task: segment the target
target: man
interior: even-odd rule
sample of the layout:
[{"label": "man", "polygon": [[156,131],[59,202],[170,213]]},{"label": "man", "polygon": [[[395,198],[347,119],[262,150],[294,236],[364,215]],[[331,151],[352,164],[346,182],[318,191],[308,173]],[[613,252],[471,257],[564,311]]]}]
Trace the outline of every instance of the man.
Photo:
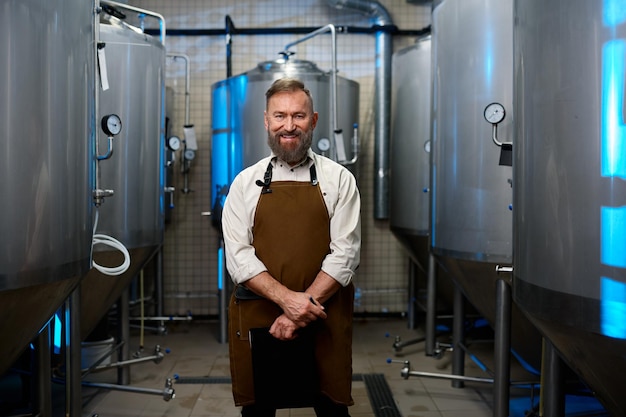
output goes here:
[{"label": "man", "polygon": [[[271,155],[243,171],[234,179],[225,202],[222,219],[227,268],[236,286],[229,305],[229,344],[234,403],[242,408],[242,416],[274,416],[276,408],[286,408],[281,401],[269,402],[255,396],[263,387],[255,386],[250,340],[251,329],[268,328],[273,338],[287,343],[312,333],[313,362],[318,382],[313,402],[290,407],[313,406],[319,417],[349,417],[347,407],[353,404],[351,393],[352,316],[354,291],[352,279],[360,260],[360,197],[354,176],[344,167],[329,159],[316,154],[310,149],[318,115],[314,110],[312,97],[301,81],[288,77],[274,82],[266,93],[265,123]],[[299,370],[294,367],[293,374],[297,379]]]}]

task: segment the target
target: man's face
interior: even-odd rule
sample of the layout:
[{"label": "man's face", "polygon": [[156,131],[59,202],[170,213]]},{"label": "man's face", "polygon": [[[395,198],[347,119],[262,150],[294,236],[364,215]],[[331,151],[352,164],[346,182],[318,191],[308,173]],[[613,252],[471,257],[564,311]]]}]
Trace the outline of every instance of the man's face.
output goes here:
[{"label": "man's face", "polygon": [[301,161],[305,156],[312,143],[313,131],[317,122],[318,114],[313,112],[307,95],[301,91],[281,92],[274,95],[269,99],[265,113],[265,126],[268,133],[268,144],[273,152],[281,159],[292,165]]}]

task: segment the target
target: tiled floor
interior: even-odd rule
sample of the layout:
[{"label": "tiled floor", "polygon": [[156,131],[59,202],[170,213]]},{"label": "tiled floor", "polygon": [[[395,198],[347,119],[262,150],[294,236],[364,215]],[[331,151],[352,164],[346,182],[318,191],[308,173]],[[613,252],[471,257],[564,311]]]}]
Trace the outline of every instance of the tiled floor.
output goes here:
[{"label": "tiled floor", "polygon": [[[394,337],[399,336],[404,340],[412,340],[422,333],[418,330],[409,329],[405,319],[356,319],[354,329],[353,370],[355,374],[383,374],[402,417],[482,417],[492,415],[492,385],[482,383],[466,383],[464,389],[452,388],[449,380],[430,378],[401,378],[402,363],[388,363],[388,359],[409,360],[414,370],[450,374],[451,357],[448,352],[440,359],[425,356],[422,342],[406,346],[398,353],[393,349]],[[218,343],[217,323],[191,323],[169,325],[167,335],[146,334],[144,347],[147,356],[157,343],[171,352],[158,364],[149,362],[133,365],[131,369],[131,386],[162,390],[167,378],[179,377],[179,382],[195,378],[214,381],[221,377],[229,378],[228,345]],[[137,417],[141,416],[196,417],[204,416],[221,417],[239,416],[239,409],[233,405],[229,383],[174,383],[175,398],[165,402],[161,396],[121,391],[83,388],[83,417]],[[353,386],[354,406],[349,409],[353,417],[376,417],[364,381],[354,381]],[[313,409],[278,410],[277,416],[314,416]],[[466,360],[466,375],[487,376],[473,362]],[[93,375],[97,381],[115,382],[115,370]],[[131,342],[131,352],[136,351],[139,342],[134,331]]]}]

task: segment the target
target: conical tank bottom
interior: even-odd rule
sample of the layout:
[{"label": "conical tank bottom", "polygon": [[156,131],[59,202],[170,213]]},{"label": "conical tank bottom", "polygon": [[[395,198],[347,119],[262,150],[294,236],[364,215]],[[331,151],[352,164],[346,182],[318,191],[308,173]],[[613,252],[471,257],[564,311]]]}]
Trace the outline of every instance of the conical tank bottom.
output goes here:
[{"label": "conical tank bottom", "polygon": [[[129,249],[131,263],[127,271],[117,276],[107,276],[93,267],[81,282],[81,313],[80,318],[81,340],[85,340],[89,334],[93,331],[112,305],[118,300],[122,293],[130,284],[132,280],[155,254],[159,246],[148,246]],[[122,253],[116,251],[94,252],[94,259],[99,265],[108,266],[120,265],[123,261]]]},{"label": "conical tank bottom", "polygon": [[0,291],[0,334],[2,338],[0,345],[0,375],[12,366],[40,330],[64,302],[79,282],[81,276],[76,276],[67,279],[10,290]]}]

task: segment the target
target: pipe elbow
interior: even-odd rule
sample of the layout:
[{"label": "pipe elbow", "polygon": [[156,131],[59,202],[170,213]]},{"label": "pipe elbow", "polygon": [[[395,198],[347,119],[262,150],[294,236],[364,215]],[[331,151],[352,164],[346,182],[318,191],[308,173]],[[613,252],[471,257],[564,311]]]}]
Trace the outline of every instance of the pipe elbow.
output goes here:
[{"label": "pipe elbow", "polygon": [[393,21],[386,8],[377,1],[365,0],[327,0],[328,5],[337,9],[342,9],[344,8],[358,11],[366,15],[372,19],[377,26],[384,26],[393,25]]}]

